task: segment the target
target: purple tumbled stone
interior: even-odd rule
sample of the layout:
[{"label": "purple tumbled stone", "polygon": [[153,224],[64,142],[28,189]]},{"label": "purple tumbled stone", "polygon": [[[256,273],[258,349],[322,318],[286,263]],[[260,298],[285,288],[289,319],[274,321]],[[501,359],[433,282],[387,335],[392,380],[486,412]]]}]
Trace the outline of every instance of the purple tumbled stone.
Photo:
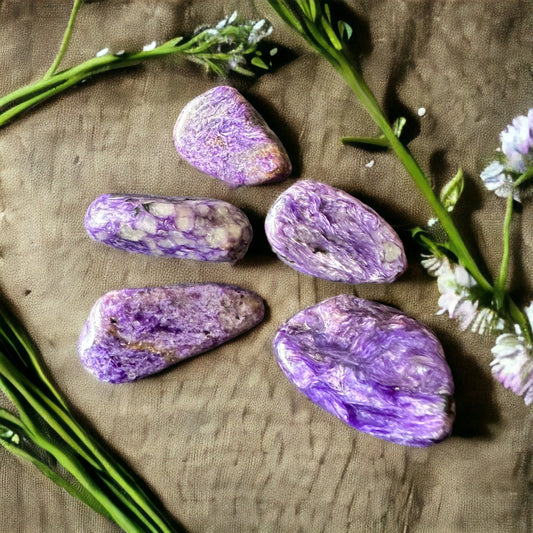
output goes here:
[{"label": "purple tumbled stone", "polygon": [[219,86],[207,91],[190,101],[181,111],[174,128],[174,143],[179,154],[191,164],[207,174],[219,179],[233,187],[279,181],[287,177],[292,171],[291,163],[281,142],[259,114],[237,90],[228,86]]},{"label": "purple tumbled stone", "polygon": [[95,199],[88,209],[85,219],[85,226],[90,236],[95,240],[122,250],[152,255],[207,261],[234,262],[242,258],[247,252],[252,236],[252,227],[247,217],[240,209],[229,203],[221,200],[202,198],[163,197],[131,195],[105,194]]},{"label": "purple tumbled stone", "polygon": [[100,380],[115,383],[130,382],[158,372],[178,362],[209,350],[247,331],[261,322],[264,316],[264,302],[257,294],[235,286],[212,283],[143,288],[130,288],[108,292],[96,301],[81,332],[78,347],[79,355],[84,366]]},{"label": "purple tumbled stone", "polygon": [[390,225],[370,207],[343,191],[326,184],[310,180],[305,180],[295,183],[279,196],[270,209],[265,220],[266,235],[273,250],[282,261],[300,272],[328,280],[355,284],[373,282],[392,282],[407,268],[407,262],[402,242]]},{"label": "purple tumbled stone", "polygon": [[451,434],[454,417],[453,380],[440,343],[436,337],[428,328],[401,312],[388,306],[349,295],[341,295],[326,300],[298,313],[281,326],[274,339],[274,351],[279,364],[291,382],[313,401],[354,428],[386,440],[409,446],[427,446],[442,440]]}]

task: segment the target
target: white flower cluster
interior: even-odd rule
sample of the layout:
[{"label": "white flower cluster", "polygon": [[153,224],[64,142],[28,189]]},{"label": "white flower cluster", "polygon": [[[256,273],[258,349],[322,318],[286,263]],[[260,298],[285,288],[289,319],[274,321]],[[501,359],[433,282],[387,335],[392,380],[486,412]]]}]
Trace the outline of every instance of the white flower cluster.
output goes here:
[{"label": "white flower cluster", "polygon": [[464,331],[469,329],[473,332],[481,334],[503,329],[504,324],[495,311],[487,307],[482,306],[472,293],[472,288],[476,286],[476,282],[462,265],[452,265],[446,256],[424,255],[421,263],[428,273],[437,278],[438,287],[440,295],[438,302],[439,306],[438,315],[447,313],[450,318],[458,320],[460,329]]},{"label": "white flower cluster", "polygon": [[[447,313],[449,317],[458,320],[460,328],[464,330],[469,329],[474,332],[481,334],[505,330],[505,324],[495,311],[480,304],[472,294],[472,290],[476,285],[475,281],[462,265],[452,265],[446,256],[424,255],[421,263],[428,273],[437,278],[440,295],[438,315]],[[492,349],[493,360],[491,364],[491,370],[496,379],[516,394],[524,397],[526,405],[533,404],[533,347],[527,342],[519,325],[514,324],[515,331],[502,333],[498,336]],[[533,329],[533,302],[524,310]]]}]

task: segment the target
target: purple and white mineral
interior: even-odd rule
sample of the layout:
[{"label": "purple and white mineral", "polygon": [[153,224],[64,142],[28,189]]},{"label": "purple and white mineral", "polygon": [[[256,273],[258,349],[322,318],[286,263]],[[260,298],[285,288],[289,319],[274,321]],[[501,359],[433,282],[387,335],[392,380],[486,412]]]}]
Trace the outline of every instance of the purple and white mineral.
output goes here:
[{"label": "purple and white mineral", "polygon": [[435,335],[425,326],[404,314],[388,306],[349,295],[341,295],[326,300],[297,313],[278,330],[274,340],[274,351],[280,367],[292,383],[315,403],[356,429],[386,440],[405,445],[423,447],[444,440],[451,432],[454,419],[453,379],[441,346]]},{"label": "purple and white mineral", "polygon": [[292,171],[291,163],[282,143],[251,104],[234,88],[227,86],[218,86],[194,98],[181,111],[174,128],[174,143],[179,154],[190,163],[203,172],[221,180],[233,187],[279,181],[287,177]]},{"label": "purple and white mineral", "polygon": [[367,283],[392,282],[407,268],[407,261],[401,240],[388,223],[370,207],[343,191],[327,184],[309,180],[303,180],[294,184],[281,194],[271,207],[265,221],[266,234],[272,248],[281,260],[298,271],[323,279],[354,284]]},{"label": "purple and white mineral", "polygon": [[105,194],[95,199],[88,209],[85,219],[85,226],[90,236],[95,240],[122,250],[152,255],[217,262],[236,262],[246,254],[252,238],[252,227],[247,217],[240,209],[229,203],[221,200],[202,198],[163,197],[132,195]]},{"label": "purple and white mineral", "polygon": [[129,288],[108,292],[96,301],[81,332],[78,347],[79,355],[85,367],[100,380],[115,383],[130,382],[158,372],[178,362],[209,350],[249,330],[261,322],[264,316],[264,302],[257,294],[236,286],[212,283],[142,288]]}]

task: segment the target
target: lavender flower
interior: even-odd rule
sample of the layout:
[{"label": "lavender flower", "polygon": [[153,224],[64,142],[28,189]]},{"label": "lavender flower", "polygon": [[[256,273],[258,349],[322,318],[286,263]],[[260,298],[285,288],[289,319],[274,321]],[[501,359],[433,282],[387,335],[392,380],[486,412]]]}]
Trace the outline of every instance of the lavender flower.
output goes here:
[{"label": "lavender flower", "polygon": [[508,126],[500,135],[502,151],[506,156],[509,168],[518,173],[523,173],[533,162],[533,109],[530,109],[527,116],[519,116],[513,119],[512,124]]},{"label": "lavender flower", "polygon": [[515,200],[519,201],[519,194],[514,184],[515,180],[533,165],[533,109],[529,109],[527,116],[519,116],[513,119],[512,123],[500,134],[501,147],[498,160],[492,162],[481,172],[481,177],[487,189],[494,191],[497,196],[508,198],[512,193]]}]

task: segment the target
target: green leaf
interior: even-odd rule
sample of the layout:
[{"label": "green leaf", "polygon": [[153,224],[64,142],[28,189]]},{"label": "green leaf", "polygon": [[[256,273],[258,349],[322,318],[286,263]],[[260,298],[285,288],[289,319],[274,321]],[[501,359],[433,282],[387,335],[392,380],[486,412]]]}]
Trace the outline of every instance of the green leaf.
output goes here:
[{"label": "green leaf", "polygon": [[312,15],[311,10],[309,6],[306,1],[307,0],[296,0],[300,9],[307,18],[314,21],[314,18],[310,15]]},{"label": "green leaf", "polygon": [[287,25],[291,27],[301,34],[305,34],[305,30],[298,19],[290,8],[288,4],[285,0],[267,0],[271,6]]},{"label": "green leaf", "polygon": [[398,117],[394,122],[392,126],[393,131],[396,137],[400,139],[401,133],[407,121],[405,117]]},{"label": "green leaf", "polygon": [[328,4],[325,4],[324,7],[324,9],[327,19],[331,25],[332,22],[330,9]]},{"label": "green leaf", "polygon": [[269,67],[268,66],[260,57],[256,56],[254,56],[251,60],[251,64],[255,66],[263,69],[268,70]]},{"label": "green leaf", "polygon": [[314,20],[312,21],[316,20],[317,12],[317,7],[315,1],[316,0],[309,0],[309,6],[311,19]]},{"label": "green leaf", "polygon": [[459,169],[455,177],[446,184],[441,191],[440,195],[440,199],[443,205],[447,210],[448,212],[452,212],[463,191],[464,187],[464,177],[462,169]]},{"label": "green leaf", "polygon": [[[344,21],[339,20],[338,23],[339,33],[341,37],[341,39],[345,40],[346,42],[349,41],[353,33],[351,26]],[[346,39],[345,37],[346,34]]]},{"label": "green leaf", "polygon": [[383,135],[376,137],[342,137],[340,141],[344,144],[361,144],[366,145],[383,148],[387,148],[390,147],[390,143]]},{"label": "green leaf", "polygon": [[321,20],[322,26],[328,37],[330,42],[336,50],[342,50],[342,43],[338,38],[330,24],[326,19],[327,18],[322,17]]},{"label": "green leaf", "polygon": [[412,237],[417,243],[430,252],[434,255],[438,256],[442,256],[443,254],[441,250],[441,243],[435,242],[430,233],[426,229],[419,226],[416,226],[412,228],[411,227],[410,232]]}]

